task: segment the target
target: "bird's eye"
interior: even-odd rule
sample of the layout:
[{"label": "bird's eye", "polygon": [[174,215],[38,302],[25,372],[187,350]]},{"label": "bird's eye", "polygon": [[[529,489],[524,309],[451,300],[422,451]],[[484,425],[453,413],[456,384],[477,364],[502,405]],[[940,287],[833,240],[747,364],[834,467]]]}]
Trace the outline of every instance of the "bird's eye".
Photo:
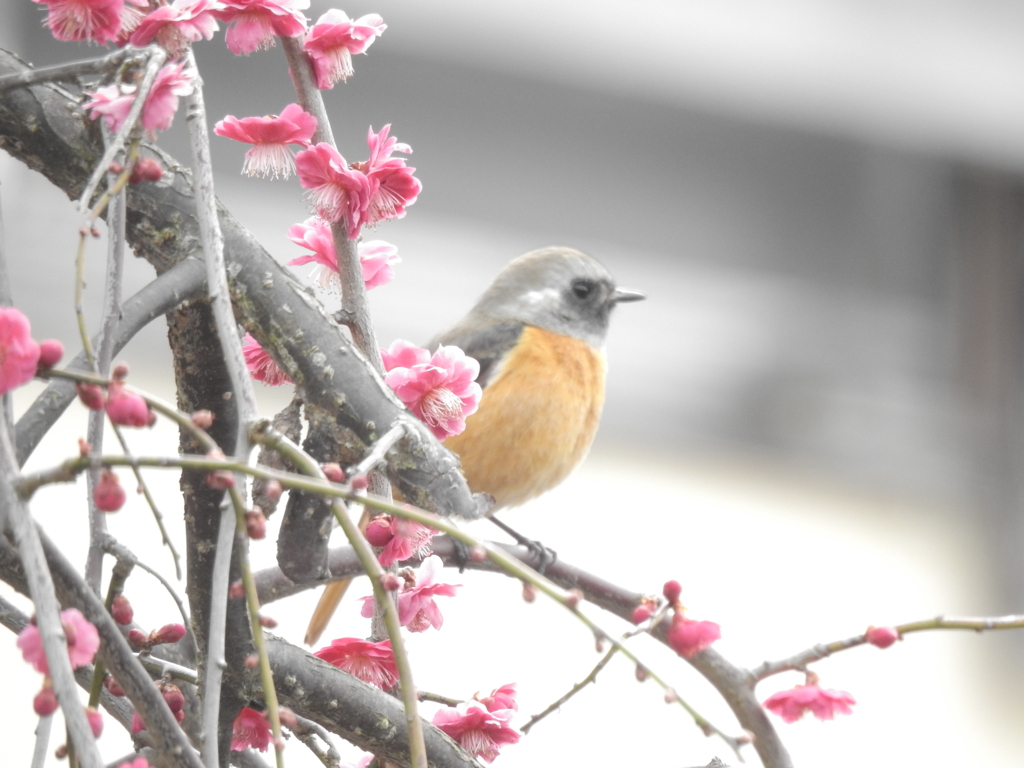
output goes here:
[{"label": "bird's eye", "polygon": [[595,288],[595,284],[591,281],[583,279],[572,282],[571,289],[575,297],[581,300],[585,300],[591,296]]}]

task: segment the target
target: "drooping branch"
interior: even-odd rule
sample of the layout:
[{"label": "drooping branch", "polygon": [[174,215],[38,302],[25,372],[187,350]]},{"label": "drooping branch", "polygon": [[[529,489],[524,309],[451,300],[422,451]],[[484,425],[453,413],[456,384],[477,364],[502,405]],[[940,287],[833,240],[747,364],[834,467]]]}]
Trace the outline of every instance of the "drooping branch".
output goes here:
[{"label": "drooping branch", "polygon": [[[341,438],[364,452],[399,419],[407,417],[407,412],[308,292],[290,273],[281,267],[223,207],[217,207],[225,242],[225,256],[235,314],[303,390],[308,407],[320,409],[335,422]],[[98,131],[64,89],[44,84],[27,89],[15,89],[0,96],[0,145],[19,160],[40,171],[69,195],[77,198],[101,152]],[[163,180],[128,188],[128,240],[137,255],[147,259],[160,272],[199,250],[199,235],[191,177],[185,168],[165,167]],[[411,503],[435,512],[473,518],[484,508],[471,494],[454,458],[419,421],[409,419],[410,429],[388,458],[388,474]],[[27,68],[10,54],[0,53],[0,75],[24,72]]]}]

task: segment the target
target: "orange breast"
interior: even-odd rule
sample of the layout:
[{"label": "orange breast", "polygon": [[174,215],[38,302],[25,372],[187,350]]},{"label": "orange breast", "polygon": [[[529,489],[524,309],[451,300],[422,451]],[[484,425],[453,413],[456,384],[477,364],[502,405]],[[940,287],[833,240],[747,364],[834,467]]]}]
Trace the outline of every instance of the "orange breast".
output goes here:
[{"label": "orange breast", "polygon": [[491,494],[497,501],[496,508],[518,505],[550,489],[562,481],[585,456],[596,433],[604,398],[605,362],[603,353],[583,341],[527,325],[515,347],[502,362],[495,377],[484,391],[478,411],[467,419],[466,431],[448,439],[444,444],[459,456],[468,484],[473,491]]}]

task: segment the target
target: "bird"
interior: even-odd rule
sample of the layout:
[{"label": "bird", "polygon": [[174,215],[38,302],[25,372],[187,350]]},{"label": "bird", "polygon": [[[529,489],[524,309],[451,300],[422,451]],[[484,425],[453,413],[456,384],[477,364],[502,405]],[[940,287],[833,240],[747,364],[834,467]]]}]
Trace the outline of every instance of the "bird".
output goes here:
[{"label": "bird", "polygon": [[[610,273],[593,257],[568,247],[548,247],[526,253],[507,264],[462,320],[430,341],[427,349],[455,345],[480,364],[477,381],[483,389],[477,411],[467,418],[465,431],[446,439],[444,445],[457,455],[471,492],[489,494],[495,501],[488,514],[523,504],[560,484],[584,458],[596,434],[604,401],[606,369],[604,346],[612,310],[619,304],[646,299],[643,293],[617,287]],[[328,583],[307,628],[306,643],[314,646],[348,586],[348,580]]]}]

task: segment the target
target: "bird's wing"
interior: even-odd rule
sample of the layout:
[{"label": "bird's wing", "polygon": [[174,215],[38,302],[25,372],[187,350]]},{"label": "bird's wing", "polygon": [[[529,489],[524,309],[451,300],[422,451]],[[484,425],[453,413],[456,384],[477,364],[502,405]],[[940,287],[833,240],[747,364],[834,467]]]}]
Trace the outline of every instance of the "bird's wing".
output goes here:
[{"label": "bird's wing", "polygon": [[476,381],[485,388],[498,371],[498,365],[507,352],[515,346],[521,336],[524,326],[520,321],[497,322],[470,330],[457,326],[433,340],[428,348],[433,349],[439,344],[458,346],[469,356],[477,360],[480,365],[480,373]]}]

